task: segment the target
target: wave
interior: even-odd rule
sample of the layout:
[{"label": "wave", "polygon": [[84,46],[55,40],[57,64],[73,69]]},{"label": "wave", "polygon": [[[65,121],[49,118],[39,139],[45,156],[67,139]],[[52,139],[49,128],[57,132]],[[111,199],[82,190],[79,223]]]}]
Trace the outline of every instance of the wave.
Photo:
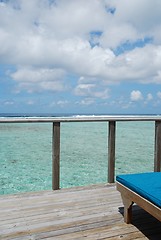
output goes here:
[{"label": "wave", "polygon": [[20,118],[18,117],[25,118],[37,118],[37,117],[41,118],[60,117],[69,117],[78,118],[99,117],[111,117],[109,118],[116,117],[124,117],[122,116],[131,117],[149,116],[161,116],[161,114],[82,114],[66,113],[60,113],[56,114],[48,113],[0,113],[0,117],[3,118],[9,117]]}]

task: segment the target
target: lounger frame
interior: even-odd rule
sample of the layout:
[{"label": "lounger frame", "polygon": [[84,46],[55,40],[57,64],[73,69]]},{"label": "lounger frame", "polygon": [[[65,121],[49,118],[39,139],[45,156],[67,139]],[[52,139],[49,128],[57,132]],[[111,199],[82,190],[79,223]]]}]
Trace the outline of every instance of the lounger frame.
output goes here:
[{"label": "lounger frame", "polygon": [[116,185],[117,189],[121,194],[124,207],[124,221],[127,223],[131,223],[132,221],[132,206],[134,202],[142,208],[160,221],[161,221],[161,208],[160,208],[143,197],[133,191],[122,184],[118,182],[116,182]]}]

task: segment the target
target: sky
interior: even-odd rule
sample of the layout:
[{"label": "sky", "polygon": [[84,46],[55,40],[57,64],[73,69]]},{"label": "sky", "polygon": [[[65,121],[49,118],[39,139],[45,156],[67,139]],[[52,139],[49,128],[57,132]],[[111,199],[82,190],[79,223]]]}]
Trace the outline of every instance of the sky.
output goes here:
[{"label": "sky", "polygon": [[161,114],[161,13],[160,15],[161,4],[161,0],[38,0],[0,0],[0,113],[21,113],[84,114]]}]

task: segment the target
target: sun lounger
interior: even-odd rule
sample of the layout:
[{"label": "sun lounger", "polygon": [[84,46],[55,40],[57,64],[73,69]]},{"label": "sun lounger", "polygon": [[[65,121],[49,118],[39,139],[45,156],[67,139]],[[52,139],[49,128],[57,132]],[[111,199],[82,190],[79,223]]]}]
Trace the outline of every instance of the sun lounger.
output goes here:
[{"label": "sun lounger", "polygon": [[132,207],[133,203],[135,203],[152,215],[160,221],[161,221],[161,172],[152,172],[150,173],[130,174],[122,175],[118,175],[116,178],[116,182],[117,190],[120,191],[122,198],[124,206],[124,221],[127,223],[131,223],[132,219]]}]

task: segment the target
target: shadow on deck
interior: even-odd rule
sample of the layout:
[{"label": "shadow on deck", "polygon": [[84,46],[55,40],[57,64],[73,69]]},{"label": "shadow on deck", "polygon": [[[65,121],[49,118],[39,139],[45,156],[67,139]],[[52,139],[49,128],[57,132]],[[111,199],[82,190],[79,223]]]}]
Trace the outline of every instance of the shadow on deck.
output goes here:
[{"label": "shadow on deck", "polygon": [[123,220],[123,206],[119,192],[116,190],[115,185],[110,185],[98,185],[86,187],[82,187],[52,191],[47,191],[10,195],[4,195],[0,196],[0,239],[4,240],[7,239],[21,240],[26,239],[54,239],[58,240],[71,239],[89,239],[93,240],[98,239],[109,239],[113,240],[124,239],[161,239],[161,223],[137,206],[133,206],[133,224],[125,224]]}]

